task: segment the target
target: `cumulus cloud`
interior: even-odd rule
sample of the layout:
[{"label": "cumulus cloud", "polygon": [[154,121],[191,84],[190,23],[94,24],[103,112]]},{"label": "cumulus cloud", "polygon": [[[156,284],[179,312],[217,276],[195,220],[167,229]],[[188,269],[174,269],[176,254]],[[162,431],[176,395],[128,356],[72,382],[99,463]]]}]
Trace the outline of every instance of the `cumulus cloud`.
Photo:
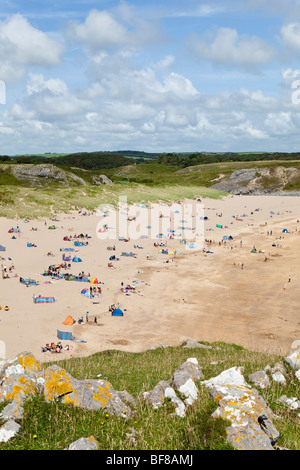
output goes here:
[{"label": "cumulus cloud", "polygon": [[131,38],[130,34],[122,24],[116,21],[112,14],[106,11],[99,11],[94,8],[88,15],[83,23],[73,22],[69,22],[67,30],[67,35],[69,39],[81,44],[92,50],[105,49],[112,46],[120,46],[131,42]]},{"label": "cumulus cloud", "polygon": [[7,82],[19,80],[25,76],[27,66],[56,66],[60,64],[62,56],[65,47],[59,42],[49,37],[46,33],[35,28],[21,14],[15,14],[7,20],[0,22],[0,58],[1,62],[0,71],[0,77]]},{"label": "cumulus cloud", "polygon": [[256,36],[239,35],[235,29],[226,27],[221,27],[212,35],[210,34],[208,39],[204,39],[196,35],[190,36],[187,42],[188,47],[197,58],[201,60],[205,59],[211,61],[214,65],[231,66],[236,66],[255,70],[257,66],[261,66],[270,62],[273,58],[274,52],[272,46],[262,39]]},{"label": "cumulus cloud", "polygon": [[280,35],[282,43],[283,49],[283,53],[288,59],[296,55],[299,59],[300,53],[300,22],[294,22],[283,25],[280,31]]}]

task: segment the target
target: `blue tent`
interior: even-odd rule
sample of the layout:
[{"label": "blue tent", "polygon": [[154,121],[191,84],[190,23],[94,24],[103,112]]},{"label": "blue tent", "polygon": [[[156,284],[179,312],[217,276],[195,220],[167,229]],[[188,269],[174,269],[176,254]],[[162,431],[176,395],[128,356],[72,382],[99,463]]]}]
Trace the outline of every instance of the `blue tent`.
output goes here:
[{"label": "blue tent", "polygon": [[75,262],[82,262],[81,258],[80,258],[76,256],[77,257],[74,257],[72,261]]},{"label": "blue tent", "polygon": [[122,311],[123,310],[121,310],[117,308],[113,310],[112,315],[113,316],[122,316],[124,315]]}]

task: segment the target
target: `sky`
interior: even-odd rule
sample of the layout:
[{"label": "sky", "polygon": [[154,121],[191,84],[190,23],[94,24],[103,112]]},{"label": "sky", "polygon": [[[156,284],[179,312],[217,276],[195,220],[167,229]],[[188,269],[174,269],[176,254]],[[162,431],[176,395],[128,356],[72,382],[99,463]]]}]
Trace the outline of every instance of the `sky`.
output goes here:
[{"label": "sky", "polygon": [[52,152],[56,153],[128,150],[152,152],[300,152],[300,0],[184,0],[120,0],[62,0],[58,1],[14,0],[1,0],[0,17],[0,155],[9,155]]}]

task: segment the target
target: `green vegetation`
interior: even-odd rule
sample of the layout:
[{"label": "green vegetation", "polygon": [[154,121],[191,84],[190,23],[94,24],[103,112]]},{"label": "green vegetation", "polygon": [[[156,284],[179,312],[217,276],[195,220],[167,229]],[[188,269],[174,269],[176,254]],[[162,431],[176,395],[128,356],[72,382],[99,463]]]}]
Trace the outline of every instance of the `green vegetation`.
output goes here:
[{"label": "green vegetation", "polygon": [[[243,367],[246,381],[248,374],[264,369],[268,364],[272,366],[282,358],[276,355],[252,352],[234,344],[214,343],[212,349],[185,349],[181,347],[160,348],[139,353],[131,353],[119,351],[106,351],[84,358],[74,358],[56,363],[77,379],[96,379],[98,375],[112,384],[115,390],[126,390],[137,399],[136,413],[128,419],[108,415],[103,411],[87,411],[68,405],[61,404],[57,401],[52,403],[45,403],[43,396],[37,395],[25,403],[25,415],[23,419],[20,433],[9,442],[0,444],[1,450],[58,450],[66,448],[74,441],[81,437],[94,436],[103,450],[230,450],[231,446],[226,440],[226,428],[230,423],[210,417],[217,406],[210,396],[206,387],[197,382],[199,393],[198,399],[188,411],[185,418],[180,418],[174,415],[174,406],[167,399],[163,407],[154,410],[143,402],[141,394],[152,389],[161,380],[168,380],[179,366],[189,357],[196,357],[206,380],[219,374],[230,367],[239,366]],[[296,411],[291,411],[277,401],[284,394],[288,396],[299,396],[299,381],[295,382],[291,377],[285,386],[273,383],[270,388],[258,391],[275,413],[274,424],[280,434],[278,445],[293,450],[300,450],[299,425],[299,418]],[[130,434],[132,427],[135,431],[136,446],[126,437],[126,433]],[[0,411],[5,406],[1,404]]]},{"label": "green vegetation", "polygon": [[112,186],[78,186],[70,188],[66,187],[54,188],[50,187],[30,188],[25,188],[17,186],[5,186],[3,190],[0,190],[0,216],[11,218],[29,218],[48,217],[63,213],[68,213],[76,208],[84,208],[91,211],[97,209],[100,204],[110,204],[117,206],[120,196],[127,197],[128,204],[143,203],[167,202],[171,203],[175,200],[182,200],[186,198],[193,199],[198,196],[214,198],[218,198],[225,194],[205,187],[172,185],[148,187],[144,185],[131,183],[129,184],[116,184]]}]

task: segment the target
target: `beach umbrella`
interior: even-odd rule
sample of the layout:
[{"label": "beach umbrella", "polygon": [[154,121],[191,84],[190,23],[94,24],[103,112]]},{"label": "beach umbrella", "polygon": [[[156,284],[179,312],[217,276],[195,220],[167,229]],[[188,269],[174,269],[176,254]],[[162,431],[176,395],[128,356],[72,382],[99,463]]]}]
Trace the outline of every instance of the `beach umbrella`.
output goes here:
[{"label": "beach umbrella", "polygon": [[97,278],[95,277],[91,280],[91,284],[98,284],[99,283]]},{"label": "beach umbrella", "polygon": [[75,257],[71,260],[74,262],[82,262],[81,258],[80,258],[76,256],[77,257]]}]

